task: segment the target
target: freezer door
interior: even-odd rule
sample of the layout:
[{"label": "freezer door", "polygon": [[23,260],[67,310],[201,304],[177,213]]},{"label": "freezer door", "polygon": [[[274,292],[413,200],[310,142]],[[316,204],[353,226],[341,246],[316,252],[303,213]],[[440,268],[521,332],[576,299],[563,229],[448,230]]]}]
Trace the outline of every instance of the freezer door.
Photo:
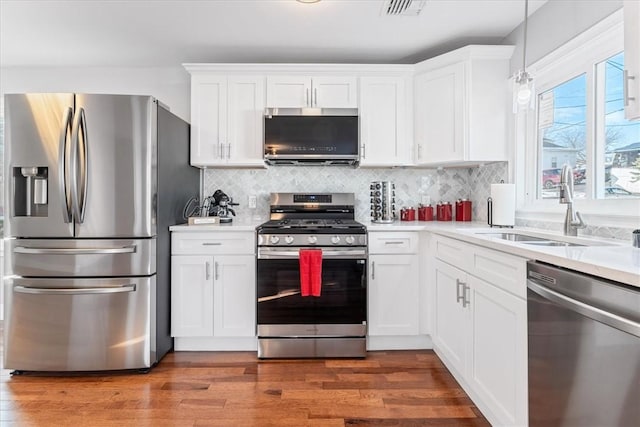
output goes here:
[{"label": "freezer door", "polygon": [[5,253],[9,254],[7,266],[7,274],[25,277],[104,277],[127,276],[146,276],[156,273],[156,237],[146,239],[9,239],[5,241]]},{"label": "freezer door", "polygon": [[156,276],[140,278],[80,279],[35,279],[13,278],[6,281],[5,336],[5,356],[4,365],[6,369],[37,371],[88,371],[150,368],[153,349],[151,321],[151,301]]},{"label": "freezer door", "polygon": [[156,219],[155,204],[157,189],[156,161],[157,149],[157,105],[152,97],[146,96],[112,95],[93,95],[77,94],[73,130],[73,160],[71,170],[75,180],[72,189],[74,204],[74,215],[76,220],[75,235],[81,238],[94,238],[150,237],[156,234]]},{"label": "freezer door", "polygon": [[71,205],[69,160],[74,100],[73,94],[6,94],[5,99],[5,191],[6,199],[5,236],[45,237],[72,238],[74,231]]}]

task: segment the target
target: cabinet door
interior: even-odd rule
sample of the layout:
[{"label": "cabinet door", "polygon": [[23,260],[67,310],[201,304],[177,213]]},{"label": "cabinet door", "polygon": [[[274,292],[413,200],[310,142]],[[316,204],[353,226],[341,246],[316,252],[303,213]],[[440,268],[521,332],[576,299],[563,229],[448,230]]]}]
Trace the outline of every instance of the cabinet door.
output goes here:
[{"label": "cabinet door", "polygon": [[311,107],[341,108],[357,108],[358,104],[357,95],[357,81],[356,77],[314,77],[312,80],[312,88]]},{"label": "cabinet door", "polygon": [[362,77],[360,80],[361,166],[391,165],[390,166],[407,164],[409,155],[408,145],[405,132],[406,114],[405,101],[405,85],[404,78],[398,77]]},{"label": "cabinet door", "polygon": [[188,256],[171,256],[171,335],[175,337],[196,337],[213,336],[213,285],[212,270],[213,258],[209,256]]},{"label": "cabinet door", "polygon": [[[627,102],[625,104],[625,117],[630,120],[640,120],[640,3],[636,0],[624,0],[624,54],[625,70],[629,78],[625,83],[627,88]],[[636,99],[633,100],[628,99],[629,97]]]},{"label": "cabinet door", "polygon": [[500,420],[500,425],[521,426],[527,424],[527,309],[525,301],[501,290],[482,280],[469,275],[468,278],[471,291],[472,317],[472,334],[470,349],[468,380],[472,388],[477,392]]},{"label": "cabinet door", "polygon": [[263,117],[265,106],[265,99],[264,76],[239,76],[228,78],[228,130],[229,154],[228,163],[236,165],[263,164]]},{"label": "cabinet door", "polygon": [[458,301],[458,296],[464,292],[463,285],[466,281],[466,273],[454,267],[439,260],[435,260],[434,266],[435,270],[433,288],[435,319],[433,327],[433,334],[434,346],[442,356],[445,363],[450,369],[454,369],[464,377],[466,370],[466,352],[469,322],[468,308],[463,307],[462,303]]},{"label": "cabinet door", "polygon": [[368,296],[369,300],[368,307],[368,334],[373,336],[396,335],[417,335],[419,331],[419,292],[418,269],[418,255],[370,255],[369,260],[370,282]]},{"label": "cabinet door", "polygon": [[257,304],[255,286],[255,257],[251,255],[230,255],[226,256],[215,256],[214,261],[214,323],[214,336],[256,336],[256,323],[255,312]]},{"label": "cabinet door", "polygon": [[311,78],[307,76],[269,76],[267,79],[267,107],[288,108],[301,108],[311,106]]},{"label": "cabinet door", "polygon": [[464,160],[464,85],[464,63],[457,63],[440,69],[424,73],[415,78],[415,123],[414,127],[416,146],[416,163],[428,163]]},{"label": "cabinet door", "polygon": [[227,118],[227,82],[226,77],[214,76],[193,76],[191,87],[191,142],[190,163],[194,166],[205,166],[215,164],[224,163],[226,158]]}]

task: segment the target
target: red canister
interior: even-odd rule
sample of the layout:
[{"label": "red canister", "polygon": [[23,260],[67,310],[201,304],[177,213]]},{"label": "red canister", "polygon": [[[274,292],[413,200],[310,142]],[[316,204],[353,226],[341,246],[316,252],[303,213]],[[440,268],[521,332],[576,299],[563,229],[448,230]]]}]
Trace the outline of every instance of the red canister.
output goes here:
[{"label": "red canister", "polygon": [[459,199],[456,203],[456,221],[472,221],[472,202],[468,200],[464,199]]},{"label": "red canister", "polygon": [[412,206],[408,208],[402,208],[400,212],[400,215],[401,221],[415,221],[415,210]]},{"label": "red canister", "polygon": [[430,204],[426,206],[419,206],[418,211],[418,220],[421,221],[433,221],[434,217],[433,212],[433,208]]},{"label": "red canister", "polygon": [[452,221],[453,212],[452,211],[452,206],[450,202],[439,202],[441,203],[437,205],[437,211],[436,215],[438,221]]}]

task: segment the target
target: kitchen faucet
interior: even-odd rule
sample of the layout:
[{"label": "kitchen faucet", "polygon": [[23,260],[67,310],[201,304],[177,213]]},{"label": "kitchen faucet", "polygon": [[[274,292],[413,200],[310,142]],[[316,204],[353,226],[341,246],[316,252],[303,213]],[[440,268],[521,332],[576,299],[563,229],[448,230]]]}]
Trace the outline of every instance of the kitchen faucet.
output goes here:
[{"label": "kitchen faucet", "polygon": [[560,184],[559,203],[563,204],[567,204],[567,208],[564,225],[564,235],[571,236],[577,236],[577,230],[586,227],[579,212],[573,210],[574,179],[572,167],[566,164],[562,168]]}]

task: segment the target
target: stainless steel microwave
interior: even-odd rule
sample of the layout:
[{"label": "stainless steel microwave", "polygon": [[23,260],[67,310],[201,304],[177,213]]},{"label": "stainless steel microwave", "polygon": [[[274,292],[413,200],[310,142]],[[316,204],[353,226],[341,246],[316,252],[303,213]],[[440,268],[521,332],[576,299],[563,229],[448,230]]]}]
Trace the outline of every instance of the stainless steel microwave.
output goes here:
[{"label": "stainless steel microwave", "polygon": [[293,109],[269,108],[265,111],[264,122],[264,159],[269,164],[306,165],[310,164],[357,165],[359,160],[359,122],[357,109]]}]

